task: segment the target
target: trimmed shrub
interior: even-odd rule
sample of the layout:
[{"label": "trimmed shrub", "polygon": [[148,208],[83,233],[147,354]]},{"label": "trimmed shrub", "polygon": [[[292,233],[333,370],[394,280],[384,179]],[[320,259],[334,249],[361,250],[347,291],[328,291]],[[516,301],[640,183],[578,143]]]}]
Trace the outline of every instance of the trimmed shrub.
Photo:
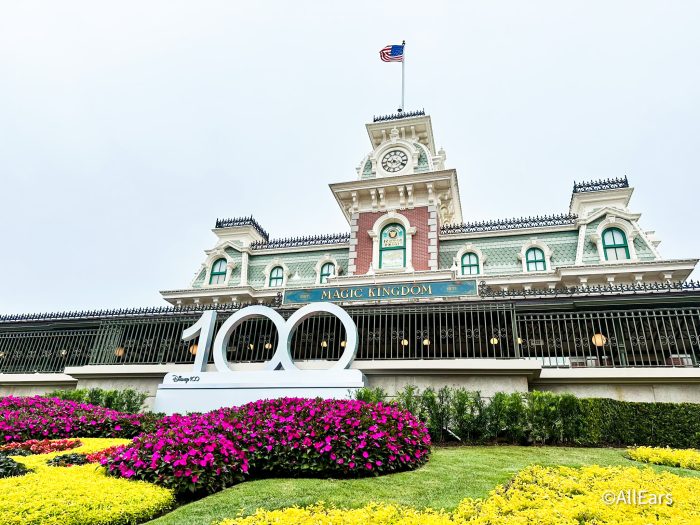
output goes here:
[{"label": "trimmed shrub", "polygon": [[46,395],[46,397],[73,401],[90,404],[128,413],[137,413],[141,411],[144,403],[148,396],[148,393],[133,389],[111,390],[96,388],[90,389],[56,390]]},{"label": "trimmed shrub", "polygon": [[21,476],[25,475],[27,471],[26,467],[22,464],[9,457],[4,455],[0,455],[0,478],[4,478],[11,477]]},{"label": "trimmed shrub", "polygon": [[525,439],[526,428],[525,411],[525,406],[522,394],[516,393],[506,393],[500,392],[493,395],[487,410],[487,416],[488,420],[487,429],[487,436],[491,439],[498,441],[506,441],[514,444],[523,442]]},{"label": "trimmed shrub", "polygon": [[372,388],[363,387],[359,389],[355,392],[354,398],[361,401],[375,403],[386,402],[388,396],[385,390],[380,387]]},{"label": "trimmed shrub", "polygon": [[453,391],[451,398],[450,412],[451,426],[457,437],[463,442],[478,442],[483,440],[485,436],[485,430],[487,418],[485,408],[486,406],[479,392],[469,391],[463,388],[458,388]]},{"label": "trimmed shrub", "polygon": [[88,463],[86,455],[77,453],[71,453],[69,454],[64,454],[56,456],[48,460],[46,464],[49,466],[60,467],[68,467],[76,465],[83,465]]},{"label": "trimmed shrub", "polygon": [[8,396],[0,399],[0,441],[6,442],[23,441],[30,439],[65,438],[72,437],[132,437],[140,433],[145,422],[149,423],[149,427],[153,427],[153,417],[142,414],[128,414],[101,407],[53,398]]},{"label": "trimmed shrub", "polygon": [[153,433],[146,433],[134,439],[133,444],[118,451],[103,462],[111,474],[128,478],[146,480],[171,488],[181,496],[190,493],[212,493],[242,480],[245,475],[336,476],[341,477],[376,475],[415,468],[426,461],[429,453],[430,439],[426,427],[411,414],[391,405],[350,400],[335,400],[283,398],[255,402],[238,407],[222,409],[204,414],[177,415],[164,418]]}]

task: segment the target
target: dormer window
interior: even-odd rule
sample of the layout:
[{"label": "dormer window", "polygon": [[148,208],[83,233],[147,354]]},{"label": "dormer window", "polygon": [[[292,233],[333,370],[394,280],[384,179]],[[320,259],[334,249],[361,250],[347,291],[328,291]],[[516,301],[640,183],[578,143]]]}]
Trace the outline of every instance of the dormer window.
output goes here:
[{"label": "dormer window", "polygon": [[396,222],[388,225],[382,229],[380,236],[379,257],[379,269],[401,269],[406,267],[406,236],[404,227]]},{"label": "dormer window", "polygon": [[276,266],[270,271],[269,282],[269,287],[271,288],[282,287],[284,280],[284,271],[282,266]]},{"label": "dormer window", "polygon": [[603,249],[605,257],[605,260],[615,261],[616,260],[626,260],[630,259],[630,251],[625,233],[620,228],[613,227],[605,230],[602,235]]},{"label": "dormer window", "polygon": [[321,268],[320,275],[320,284],[327,284],[329,277],[336,275],[335,274],[335,266],[332,262],[328,262],[323,264]]},{"label": "dormer window", "polygon": [[211,285],[224,284],[226,277],[226,258],[221,258],[216,260],[213,264],[211,268],[209,283]]},{"label": "dormer window", "polygon": [[479,275],[479,261],[478,256],[474,253],[465,253],[462,257],[461,261],[461,265],[462,275]]},{"label": "dormer window", "polygon": [[545,255],[542,249],[534,247],[527,250],[525,258],[526,264],[526,270],[529,272],[542,271],[546,271],[546,262]]}]

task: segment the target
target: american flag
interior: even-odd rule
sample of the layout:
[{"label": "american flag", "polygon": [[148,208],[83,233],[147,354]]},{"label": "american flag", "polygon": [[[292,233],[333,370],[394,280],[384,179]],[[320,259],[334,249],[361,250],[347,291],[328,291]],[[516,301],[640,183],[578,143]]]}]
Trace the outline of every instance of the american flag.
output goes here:
[{"label": "american flag", "polygon": [[381,60],[385,62],[403,62],[404,54],[404,44],[399,45],[389,45],[385,47],[379,52]]}]

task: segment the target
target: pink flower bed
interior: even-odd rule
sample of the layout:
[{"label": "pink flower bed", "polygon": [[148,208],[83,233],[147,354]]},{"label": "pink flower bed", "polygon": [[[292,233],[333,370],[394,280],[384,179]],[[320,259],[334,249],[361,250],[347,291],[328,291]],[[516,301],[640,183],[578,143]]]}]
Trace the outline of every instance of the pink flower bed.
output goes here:
[{"label": "pink flower bed", "polygon": [[416,468],[427,460],[430,448],[430,439],[427,428],[413,415],[394,406],[351,400],[330,400],[285,398],[257,402],[207,413],[184,416],[177,415],[164,418],[158,423],[155,431],[137,436],[130,447],[125,447],[103,462],[114,475],[151,481],[173,488],[180,494],[188,492],[212,492],[240,481],[246,475],[279,475],[349,477],[376,475]]},{"label": "pink flower bed", "polygon": [[102,407],[54,398],[8,396],[0,399],[0,440],[5,443],[33,439],[54,439],[74,437],[132,437],[141,432],[143,422],[151,418],[145,414],[127,414]]}]

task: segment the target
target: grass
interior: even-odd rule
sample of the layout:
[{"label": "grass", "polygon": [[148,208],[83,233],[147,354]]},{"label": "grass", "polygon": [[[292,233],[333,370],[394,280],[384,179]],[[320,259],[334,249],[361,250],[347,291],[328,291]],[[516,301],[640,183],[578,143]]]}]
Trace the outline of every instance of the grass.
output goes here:
[{"label": "grass", "polygon": [[[235,517],[240,512],[247,515],[259,508],[274,509],[296,505],[305,506],[321,501],[345,508],[360,507],[371,501],[393,502],[419,508],[431,507],[453,510],[464,497],[483,498],[497,485],[507,481],[523,468],[534,463],[547,466],[619,465],[647,467],[623,457],[624,449],[604,449],[596,448],[490,446],[475,447],[434,448],[429,462],[419,470],[378,477],[347,480],[325,479],[266,479],[246,482],[198,501],[185,505],[158,519],[151,521],[149,525],[207,525],[228,517]],[[659,471],[669,471],[683,476],[700,477],[700,473],[672,467],[650,466]]]}]

